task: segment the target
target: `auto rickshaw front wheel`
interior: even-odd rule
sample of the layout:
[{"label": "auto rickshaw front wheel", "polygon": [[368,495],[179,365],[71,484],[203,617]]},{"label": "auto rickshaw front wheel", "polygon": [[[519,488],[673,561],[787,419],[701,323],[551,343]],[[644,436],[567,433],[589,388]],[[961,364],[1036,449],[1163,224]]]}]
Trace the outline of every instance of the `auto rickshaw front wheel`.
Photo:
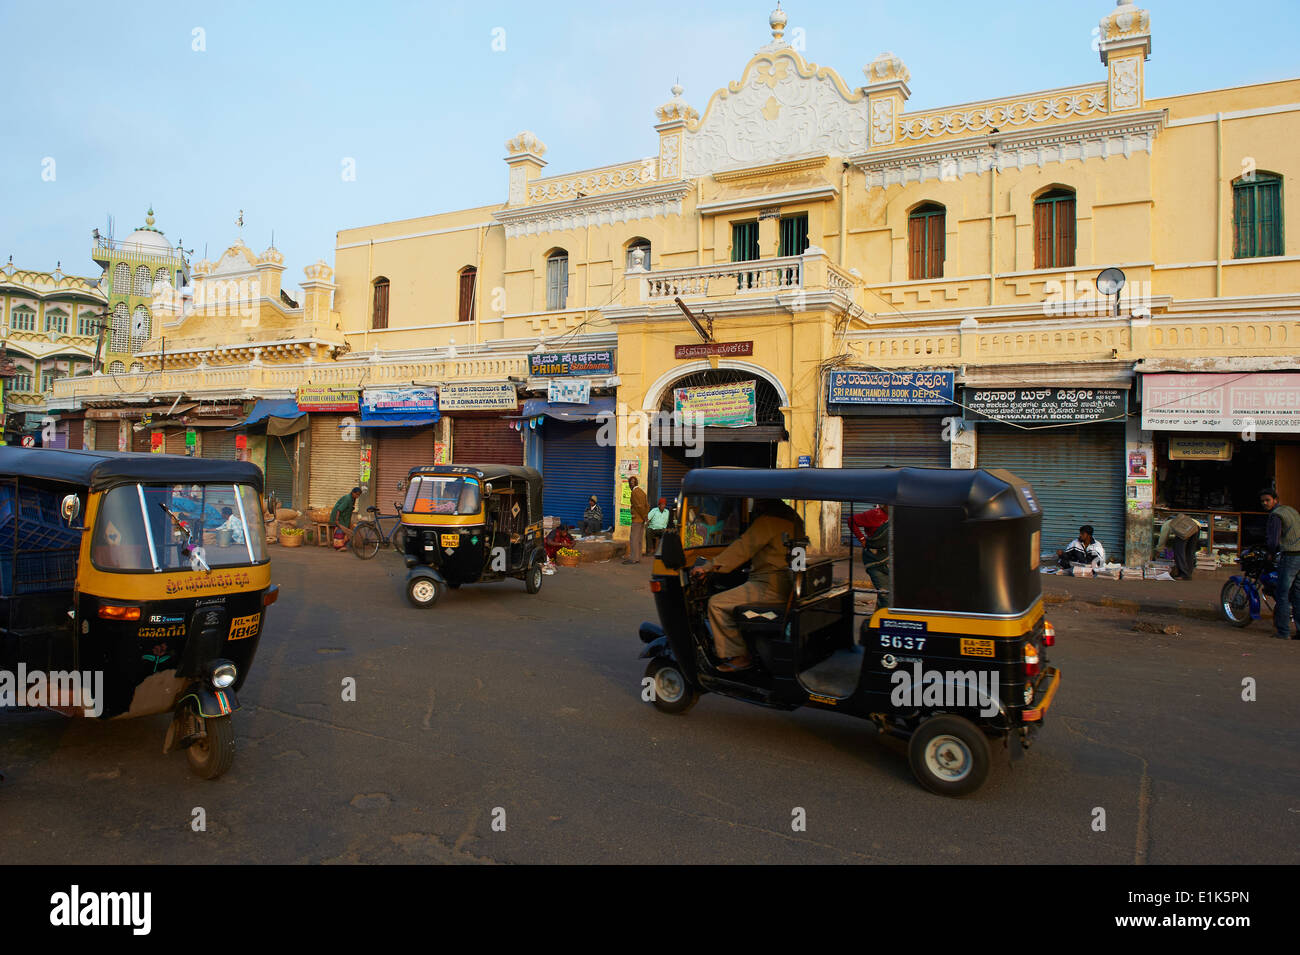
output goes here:
[{"label": "auto rickshaw front wheel", "polygon": [[205,734],[186,748],[187,758],[192,771],[204,779],[216,779],[227,771],[233,763],[235,752],[235,737],[231,715],[214,717],[196,718]]},{"label": "auto rickshaw front wheel", "polygon": [[539,592],[542,586],[543,578],[543,572],[541,563],[536,561],[531,564],[526,572],[525,577],[526,592],[531,595]]},{"label": "auto rickshaw front wheel", "polygon": [[416,576],[407,581],[406,592],[409,602],[417,608],[426,609],[435,605],[441,595],[442,588],[438,581],[426,576]]},{"label": "auto rickshaw front wheel", "polygon": [[698,693],[688,680],[676,662],[666,657],[658,657],[650,661],[644,675],[652,682],[646,687],[651,693],[650,700],[660,712],[677,715],[684,714],[698,701]]},{"label": "auto rickshaw front wheel", "polygon": [[909,762],[916,778],[924,787],[937,794],[951,796],[965,796],[979,789],[987,779],[991,764],[991,757],[988,739],[978,727],[965,718],[951,715],[938,715],[925,720],[912,735],[908,748]]}]

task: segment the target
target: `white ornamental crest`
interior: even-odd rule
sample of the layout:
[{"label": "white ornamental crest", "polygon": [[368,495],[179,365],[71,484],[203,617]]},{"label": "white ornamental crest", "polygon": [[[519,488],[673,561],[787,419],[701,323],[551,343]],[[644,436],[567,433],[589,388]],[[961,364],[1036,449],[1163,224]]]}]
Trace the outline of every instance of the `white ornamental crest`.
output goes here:
[{"label": "white ornamental crest", "polygon": [[795,55],[785,52],[757,57],[747,69],[741,83],[719,92],[697,128],[687,131],[684,152],[684,175],[689,178],[725,170],[772,163],[813,155],[851,155],[867,148],[869,122],[866,96],[852,97],[830,71],[805,67]]}]

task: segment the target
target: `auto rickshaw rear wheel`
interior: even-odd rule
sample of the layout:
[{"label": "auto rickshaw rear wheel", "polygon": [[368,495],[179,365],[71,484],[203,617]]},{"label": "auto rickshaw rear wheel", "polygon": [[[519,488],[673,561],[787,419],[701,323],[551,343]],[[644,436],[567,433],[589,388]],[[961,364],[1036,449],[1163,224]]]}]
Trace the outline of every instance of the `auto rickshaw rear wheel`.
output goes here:
[{"label": "auto rickshaw rear wheel", "polygon": [[698,701],[698,693],[688,680],[676,662],[666,657],[656,657],[648,665],[644,675],[652,681],[649,688],[652,692],[651,701],[660,712],[677,715],[684,714]]},{"label": "auto rickshaw rear wheel", "polygon": [[978,790],[987,778],[991,763],[990,747],[987,738],[979,728],[963,717],[951,715],[938,715],[925,720],[912,735],[908,748],[909,762],[915,776],[924,787],[940,795],[963,796]]},{"label": "auto rickshaw rear wheel", "polygon": [[442,587],[437,581],[430,577],[424,576],[416,576],[407,581],[406,591],[409,602],[414,606],[421,609],[426,609],[435,605],[441,595]]},{"label": "auto rickshaw rear wheel", "polygon": [[191,744],[186,749],[187,758],[192,771],[204,779],[216,779],[227,771],[233,763],[235,752],[235,737],[231,715],[195,719],[203,729],[205,735]]},{"label": "auto rickshaw rear wheel", "polygon": [[542,586],[543,574],[541,562],[534,561],[529,567],[525,575],[526,590],[528,594],[535,594],[539,592]]}]

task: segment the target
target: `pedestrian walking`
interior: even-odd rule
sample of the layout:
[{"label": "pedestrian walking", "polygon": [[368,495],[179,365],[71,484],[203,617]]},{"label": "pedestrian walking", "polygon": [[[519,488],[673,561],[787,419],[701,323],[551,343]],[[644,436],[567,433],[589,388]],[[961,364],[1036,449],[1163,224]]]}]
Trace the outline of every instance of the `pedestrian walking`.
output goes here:
[{"label": "pedestrian walking", "polygon": [[645,491],[640,488],[638,477],[631,476],[627,479],[631,492],[631,521],[628,556],[622,563],[629,564],[640,563],[645,548],[645,523],[649,510],[648,499]]},{"label": "pedestrian walking", "polygon": [[1201,530],[1200,524],[1193,518],[1185,514],[1178,514],[1163,524],[1156,550],[1162,553],[1171,537],[1173,541],[1171,546],[1175,562],[1174,579],[1191,579],[1195,570],[1196,558]]},{"label": "pedestrian walking", "polygon": [[1277,576],[1274,617],[1275,636],[1280,639],[1299,639],[1291,634],[1292,620],[1300,629],[1300,513],[1294,507],[1282,503],[1274,489],[1264,489],[1259,495],[1261,506],[1269,514],[1266,525],[1266,547],[1277,554]]}]

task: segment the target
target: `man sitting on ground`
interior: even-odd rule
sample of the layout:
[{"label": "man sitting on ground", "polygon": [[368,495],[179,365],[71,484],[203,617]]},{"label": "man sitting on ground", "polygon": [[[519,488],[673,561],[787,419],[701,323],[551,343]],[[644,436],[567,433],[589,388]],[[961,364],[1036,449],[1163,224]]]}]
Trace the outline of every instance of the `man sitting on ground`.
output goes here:
[{"label": "man sitting on ground", "polygon": [[1079,537],[1069,543],[1065,549],[1057,551],[1058,562],[1061,569],[1069,569],[1072,564],[1087,564],[1095,568],[1104,566],[1106,562],[1105,548],[1093,537],[1093,526],[1084,524],[1079,530]]}]

